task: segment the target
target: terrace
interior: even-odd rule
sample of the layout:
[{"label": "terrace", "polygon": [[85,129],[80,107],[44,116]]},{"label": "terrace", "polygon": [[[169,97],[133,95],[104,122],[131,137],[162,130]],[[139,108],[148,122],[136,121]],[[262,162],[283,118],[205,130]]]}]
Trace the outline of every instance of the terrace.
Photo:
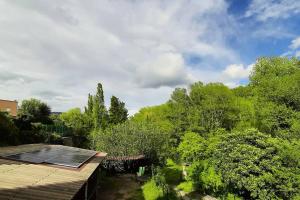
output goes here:
[{"label": "terrace", "polygon": [[[99,169],[99,165],[105,157],[106,153],[95,152],[95,154],[90,156],[87,160],[80,157],[83,162],[74,166],[73,163],[80,163],[69,158],[70,164],[57,161],[52,157],[50,160],[45,162],[40,159],[41,154],[37,154],[37,153],[45,151],[45,149],[61,149],[65,148],[70,152],[72,147],[65,147],[60,145],[28,144],[30,145],[25,145],[5,147],[0,148],[0,199],[27,200],[37,200],[48,199],[50,198],[54,200],[71,199],[97,199],[97,189]],[[28,152],[33,152],[36,159],[34,160],[28,156]],[[72,148],[78,152],[83,149],[74,148]],[[14,157],[11,155],[22,155],[24,156]],[[69,152],[66,157],[72,157]],[[53,155],[53,150],[50,155]],[[60,155],[54,155],[59,157]],[[44,156],[47,154],[42,154]]]}]

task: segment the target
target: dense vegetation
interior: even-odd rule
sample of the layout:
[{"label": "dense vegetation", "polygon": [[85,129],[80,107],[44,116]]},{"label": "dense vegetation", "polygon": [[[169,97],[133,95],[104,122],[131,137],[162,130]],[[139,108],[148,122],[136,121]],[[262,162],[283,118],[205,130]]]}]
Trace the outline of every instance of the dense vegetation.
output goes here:
[{"label": "dense vegetation", "polygon": [[191,85],[188,89],[182,88],[175,89],[168,102],[159,106],[144,108],[131,119],[136,121],[153,123],[169,134],[168,148],[170,156],[179,163],[188,164],[186,181],[177,186],[189,191],[197,191],[226,199],[296,199],[300,198],[300,117],[300,63],[298,59],[278,58],[261,58],[257,62],[251,74],[249,85],[230,89],[220,83],[213,83],[205,84],[198,82]]},{"label": "dense vegetation", "polygon": [[[103,86],[98,84],[96,94],[88,96],[88,103],[83,113],[78,109],[73,109],[58,116],[50,116],[47,107],[40,102],[33,100],[23,102],[18,119],[13,120],[4,114],[0,114],[0,122],[1,144],[5,144],[31,142],[29,138],[38,138],[39,129],[44,126],[65,127],[72,132],[76,146],[95,149],[117,156],[144,154],[156,166],[152,168],[152,178],[143,187],[144,199],[174,199],[173,188],[175,187],[189,193],[197,191],[202,194],[209,194],[222,199],[300,199],[300,60],[293,58],[272,57],[258,59],[250,76],[248,85],[231,89],[221,83],[207,83],[197,82],[186,88],[176,88],[173,92],[169,101],[161,105],[143,108],[133,116],[127,119],[127,110],[124,103],[112,95],[110,109],[105,108]],[[186,166],[186,176],[182,177],[182,166]]]}]

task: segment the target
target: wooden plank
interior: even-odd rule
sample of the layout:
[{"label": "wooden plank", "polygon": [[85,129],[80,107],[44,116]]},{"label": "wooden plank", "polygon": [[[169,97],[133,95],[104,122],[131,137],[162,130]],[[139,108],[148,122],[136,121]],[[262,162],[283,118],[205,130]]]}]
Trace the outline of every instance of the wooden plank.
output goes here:
[{"label": "wooden plank", "polygon": [[[102,153],[94,157],[87,163],[77,170],[67,168],[57,167],[52,165],[40,164],[33,164],[22,162],[9,160],[0,158],[0,199],[12,199],[16,200],[23,199],[34,200],[51,199],[55,200],[70,199],[74,196],[91,175],[95,171],[106,154]],[[0,156],[9,154],[27,152],[41,149],[42,148],[49,147],[49,145],[39,144],[32,144],[30,145],[25,145],[0,148]]]}]

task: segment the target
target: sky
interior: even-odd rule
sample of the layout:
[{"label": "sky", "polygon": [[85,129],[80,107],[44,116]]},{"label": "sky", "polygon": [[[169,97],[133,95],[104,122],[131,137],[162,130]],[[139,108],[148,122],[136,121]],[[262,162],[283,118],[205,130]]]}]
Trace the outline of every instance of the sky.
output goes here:
[{"label": "sky", "polygon": [[130,114],[137,112],[142,107],[166,103],[175,87],[186,87],[195,81],[210,82],[221,82],[230,87],[247,84],[249,75],[258,57],[266,56],[277,56],[300,57],[300,0],[179,0],[63,0],[0,0],[0,99],[21,100],[32,98],[38,98],[50,105],[53,111],[64,111],[76,107],[82,108],[86,105],[88,93],[95,93],[98,81],[103,84],[107,107],[113,94],[125,102]]}]

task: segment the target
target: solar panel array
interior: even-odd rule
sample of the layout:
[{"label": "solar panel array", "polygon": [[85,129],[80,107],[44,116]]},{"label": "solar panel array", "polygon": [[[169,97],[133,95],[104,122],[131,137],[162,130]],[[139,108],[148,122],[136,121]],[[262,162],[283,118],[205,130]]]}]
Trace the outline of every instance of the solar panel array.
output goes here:
[{"label": "solar panel array", "polygon": [[97,152],[95,151],[83,149],[73,147],[63,146],[50,146],[37,151],[35,151],[22,153],[5,156],[7,158],[15,160],[28,162],[35,163],[46,163],[64,166],[76,168],[80,167],[81,165],[96,154]]}]

